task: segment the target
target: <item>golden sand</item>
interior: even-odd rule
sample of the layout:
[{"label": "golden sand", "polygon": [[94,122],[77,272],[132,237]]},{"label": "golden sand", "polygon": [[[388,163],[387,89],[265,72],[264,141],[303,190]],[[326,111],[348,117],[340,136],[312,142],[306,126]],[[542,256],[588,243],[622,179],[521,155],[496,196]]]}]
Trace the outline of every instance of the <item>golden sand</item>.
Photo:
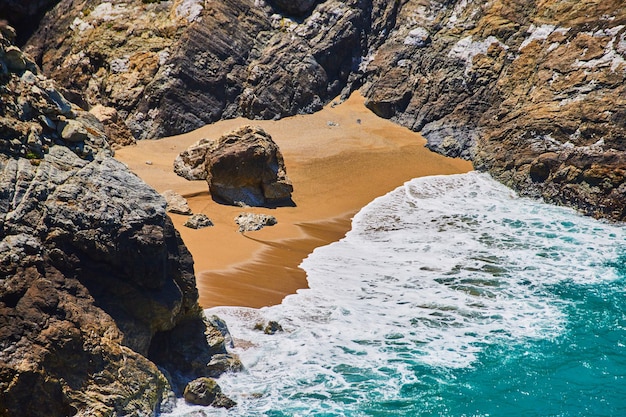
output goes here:
[{"label": "golden sand", "polygon": [[[424,148],[425,141],[420,135],[374,115],[364,105],[364,100],[357,92],[348,100],[336,106],[328,106],[316,114],[290,117],[277,121],[252,121],[245,119],[221,121],[186,134],[152,141],[145,140],[117,151],[115,156],[160,193],[171,188],[186,197],[194,213],[206,213],[216,226],[197,230],[182,227],[186,216],[172,214],[171,218],[193,256],[201,305],[206,308],[221,305],[260,307],[280,303],[285,296],[307,286],[306,273],[297,266],[313,249],[340,239],[349,230],[351,217],[371,200],[392,190],[413,178],[428,175],[462,173],[472,169],[471,163],[438,155]],[[262,208],[242,208],[217,204],[212,200],[205,181],[188,181],[176,175],[172,167],[175,156],[202,137],[216,138],[245,124],[259,125],[270,134],[283,153],[287,174],[294,186],[293,199],[296,207]],[[277,218],[278,224],[255,232],[239,233],[233,218],[243,212],[270,214]]]}]

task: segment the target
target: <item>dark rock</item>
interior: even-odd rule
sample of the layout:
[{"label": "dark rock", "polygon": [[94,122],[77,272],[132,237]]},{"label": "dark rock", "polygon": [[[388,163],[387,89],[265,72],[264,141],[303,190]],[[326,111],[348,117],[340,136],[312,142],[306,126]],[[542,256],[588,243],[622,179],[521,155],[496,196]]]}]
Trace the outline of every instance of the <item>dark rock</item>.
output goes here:
[{"label": "dark rock", "polygon": [[222,393],[221,389],[213,379],[209,378],[199,378],[189,383],[185,389],[184,393],[184,397],[186,401],[192,404],[198,405],[219,407],[228,409],[233,407],[237,404]]},{"label": "dark rock", "polygon": [[229,372],[239,372],[243,370],[243,365],[240,360],[236,355],[228,354],[214,354],[211,359],[207,366],[209,371],[208,375],[211,377],[216,377],[224,373]]},{"label": "dark rock", "polygon": [[36,30],[40,20],[48,9],[49,9],[60,0],[31,0],[27,1],[17,0],[0,0],[0,18],[7,19],[9,24],[17,29],[17,37],[14,30],[12,36],[8,37],[11,42],[17,42],[18,45],[22,45],[25,40]]},{"label": "dark rock", "polygon": [[176,173],[189,179],[206,178],[209,188],[214,199],[228,204],[237,205],[259,206],[290,203],[291,194],[293,187],[287,176],[282,154],[270,135],[259,127],[244,126],[213,141],[203,139],[179,155],[173,165]]},{"label": "dark rock", "polygon": [[[191,379],[209,373],[207,365],[214,354],[225,353],[225,344],[210,344],[206,334],[221,334],[219,329],[207,328],[199,306],[192,259],[165,212],[164,199],[113,158],[100,124],[94,116],[70,105],[50,81],[33,69],[28,71],[10,70],[3,75],[0,91],[0,259],[0,415],[41,416],[96,415],[152,415]],[[0,67],[6,68],[3,59],[8,40],[0,36]]]},{"label": "dark rock", "polygon": [[282,332],[284,331],[282,327],[278,322],[274,321],[270,321],[265,325],[262,323],[257,323],[255,326],[255,330],[260,330],[264,332],[265,334],[272,335],[276,333],[277,332]]},{"label": "dark rock", "polygon": [[269,0],[271,4],[275,7],[282,13],[295,16],[302,16],[310,12],[313,8],[317,2],[317,0]]},{"label": "dark rock", "polygon": [[213,226],[214,225],[210,218],[202,213],[198,213],[200,214],[195,214],[190,217],[183,225],[190,228],[195,229],[199,229]]}]

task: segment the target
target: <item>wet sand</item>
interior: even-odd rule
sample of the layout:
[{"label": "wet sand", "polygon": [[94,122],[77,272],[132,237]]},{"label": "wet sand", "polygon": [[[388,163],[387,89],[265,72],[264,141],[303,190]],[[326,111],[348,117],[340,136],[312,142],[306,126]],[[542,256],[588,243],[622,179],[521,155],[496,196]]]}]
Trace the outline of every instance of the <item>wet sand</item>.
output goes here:
[{"label": "wet sand", "polygon": [[[172,189],[186,197],[194,213],[206,213],[216,226],[194,231],[181,225],[188,217],[172,214],[171,218],[194,258],[201,305],[205,308],[223,305],[258,307],[277,304],[287,295],[307,286],[305,272],[298,267],[303,259],[316,248],[340,239],[349,230],[352,216],[373,199],[387,193],[412,178],[428,175],[462,173],[473,169],[470,162],[443,157],[424,148],[425,141],[420,135],[376,116],[365,107],[361,96],[356,92],[348,101],[335,106],[330,105],[316,114],[290,117],[277,121],[252,121],[245,119],[222,121],[186,134],[152,141],[146,140],[117,151],[116,158],[125,163],[138,175],[159,192]],[[188,181],[174,174],[172,164],[178,154],[203,137],[214,138],[245,124],[259,125],[268,132],[280,148],[285,160],[287,174],[294,186],[293,199],[296,207],[262,208],[245,208],[222,205],[213,202],[205,181]],[[255,232],[239,233],[233,218],[243,212],[263,213],[275,216],[279,224]]]}]

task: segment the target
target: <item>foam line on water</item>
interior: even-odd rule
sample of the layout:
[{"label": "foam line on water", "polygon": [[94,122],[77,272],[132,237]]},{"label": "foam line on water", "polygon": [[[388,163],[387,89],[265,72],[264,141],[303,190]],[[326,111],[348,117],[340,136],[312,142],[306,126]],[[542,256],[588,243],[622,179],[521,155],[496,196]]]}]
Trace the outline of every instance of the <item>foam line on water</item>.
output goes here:
[{"label": "foam line on water", "polygon": [[[339,242],[317,249],[302,263],[311,287],[286,298],[281,305],[262,309],[220,308],[209,311],[226,319],[235,338],[247,341],[237,349],[248,371],[219,378],[225,391],[236,397],[240,405],[228,415],[266,415],[283,409],[287,415],[305,415],[321,409],[329,415],[363,415],[366,405],[398,399],[398,393],[408,386],[446,382],[446,370],[471,367],[486,346],[521,343],[526,340],[558,337],[567,323],[562,303],[549,289],[565,281],[584,286],[617,278],[609,263],[625,245],[624,229],[578,215],[570,210],[519,197],[485,174],[472,173],[453,176],[429,177],[412,180],[389,194],[373,201],[355,216],[352,230]],[[268,335],[252,330],[256,322],[277,320],[286,332]],[[438,369],[426,374],[419,369]]]}]

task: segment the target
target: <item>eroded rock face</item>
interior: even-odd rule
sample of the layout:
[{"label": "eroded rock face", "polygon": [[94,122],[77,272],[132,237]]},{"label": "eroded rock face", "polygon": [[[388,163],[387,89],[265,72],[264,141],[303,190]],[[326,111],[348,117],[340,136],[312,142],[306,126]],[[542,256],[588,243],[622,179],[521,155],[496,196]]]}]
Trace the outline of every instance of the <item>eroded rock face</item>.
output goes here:
[{"label": "eroded rock face", "polygon": [[44,17],[40,30],[29,40],[28,49],[47,74],[59,82],[77,102],[80,97],[87,106],[102,105],[116,108],[137,138],[152,138],[183,133],[220,119],[243,115],[252,118],[275,118],[318,110],[342,91],[362,52],[366,35],[362,25],[370,19],[369,3],[358,0],[317,2],[312,0],[266,2],[261,0],[252,0],[144,2],[140,1],[110,2],[99,0],[63,0]]},{"label": "eroded rock face", "polygon": [[293,187],[287,176],[284,162],[281,152],[269,134],[259,127],[244,126],[215,140],[202,139],[177,157],[174,163],[174,169],[177,174],[191,180],[206,179],[213,198],[224,203],[235,205],[262,206],[276,204],[289,204]]},{"label": "eroded rock face", "polygon": [[574,206],[591,215],[626,220],[624,189],[624,160],[626,125],[625,79],[626,69],[626,9],[621,1],[594,1],[582,3],[573,0],[536,2],[498,1],[431,2],[427,7],[411,2],[404,4],[397,15],[396,30],[374,54],[366,69],[367,82],[363,90],[373,111],[423,133],[432,149],[448,155],[470,158],[478,169],[487,170],[498,179],[526,195],[539,196],[549,201]]},{"label": "eroded rock face", "polygon": [[[7,65],[7,60],[20,57],[21,51],[11,48],[7,38],[0,37],[0,93],[0,327],[0,416],[65,416],[88,411],[92,415],[152,415],[170,399],[173,391],[180,392],[188,380],[214,372],[206,366],[215,353],[225,354],[224,338],[213,337],[210,344],[205,335],[207,330],[198,302],[192,259],[165,212],[165,200],[113,158],[100,124],[96,118],[69,103],[38,70],[27,56],[21,55],[26,66]],[[208,328],[215,333],[221,333],[217,328]],[[175,375],[168,379],[163,372]]]},{"label": "eroded rock face", "polygon": [[[318,110],[340,93],[360,88],[373,112],[423,133],[433,151],[474,160],[477,169],[490,171],[496,178],[527,195],[541,196],[550,201],[571,205],[595,216],[624,219],[622,166],[616,154],[624,151],[624,74],[626,13],[622,1],[535,1],[514,0],[420,1],[353,0],[299,1],[228,0],[217,2],[108,3],[100,0],[62,1],[47,15],[39,32],[30,40],[29,47],[38,62],[71,93],[92,105],[99,103],[116,108],[135,136],[143,138],[177,134],[219,119],[240,116],[269,119]],[[554,153],[564,156],[547,173],[541,154]],[[609,179],[596,180],[598,172],[611,173]]]}]

